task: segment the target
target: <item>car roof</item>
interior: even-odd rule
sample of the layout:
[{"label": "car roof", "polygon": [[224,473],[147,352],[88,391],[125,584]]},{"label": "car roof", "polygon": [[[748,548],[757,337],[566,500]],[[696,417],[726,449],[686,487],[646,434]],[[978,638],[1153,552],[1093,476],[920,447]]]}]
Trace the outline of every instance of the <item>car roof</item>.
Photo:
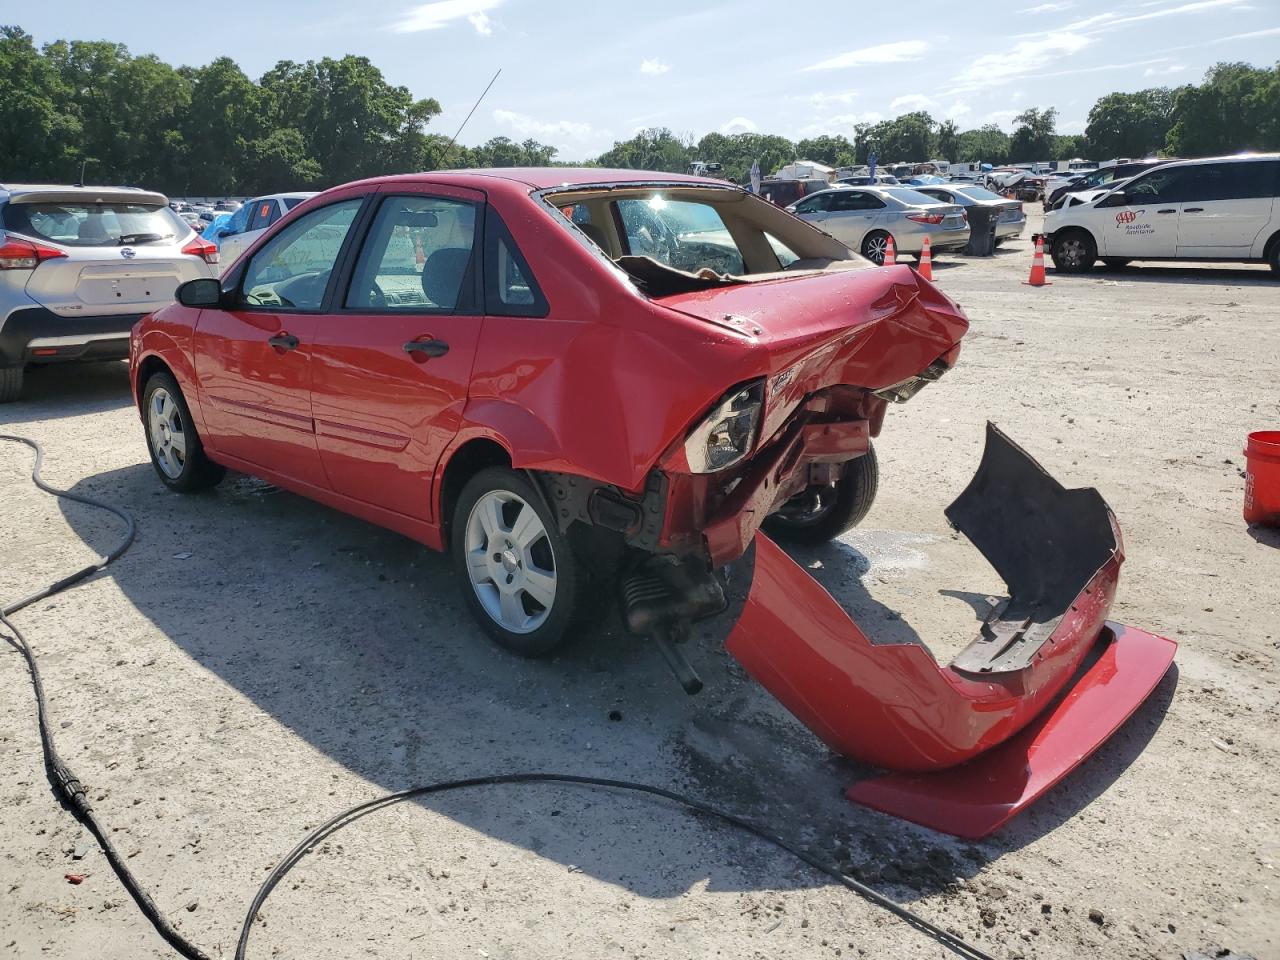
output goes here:
[{"label": "car roof", "polygon": [[624,169],[555,167],[497,168],[448,170],[396,175],[368,180],[362,183],[381,183],[386,182],[405,183],[417,180],[482,189],[496,180],[506,181],[539,190],[560,187],[571,187],[613,184],[629,184],[666,183],[722,187],[733,187],[724,180],[668,172]]},{"label": "car roof", "polygon": [[1179,160],[1160,161],[1161,164],[1196,165],[1234,161],[1264,161],[1280,159],[1280,153],[1243,153],[1221,156]]},{"label": "car roof", "polygon": [[0,183],[0,200],[31,194],[56,194],[61,196],[80,195],[87,197],[109,193],[117,195],[128,194],[153,202],[158,198],[160,203],[167,204],[168,198],[157,192],[134,187],[101,185],[81,186],[61,184],[21,183]]},{"label": "car roof", "polygon": [[[313,191],[306,192],[300,191],[268,194],[256,197],[250,202],[255,203],[263,201],[280,199],[281,200],[298,198],[303,199],[308,199],[317,195],[319,192]],[[203,204],[201,205],[211,206],[211,204]]]}]

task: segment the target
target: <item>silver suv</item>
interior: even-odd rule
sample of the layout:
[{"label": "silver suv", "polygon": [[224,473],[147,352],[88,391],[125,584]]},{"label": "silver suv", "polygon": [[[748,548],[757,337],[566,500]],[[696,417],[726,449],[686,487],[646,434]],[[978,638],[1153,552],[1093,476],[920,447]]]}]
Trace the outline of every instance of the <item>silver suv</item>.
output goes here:
[{"label": "silver suv", "polygon": [[41,185],[0,185],[0,403],[15,400],[20,394],[24,369],[28,364],[127,358],[130,329],[141,316],[173,302],[176,286],[190,279],[216,276],[217,246],[199,236],[170,208],[164,195],[132,188]]}]

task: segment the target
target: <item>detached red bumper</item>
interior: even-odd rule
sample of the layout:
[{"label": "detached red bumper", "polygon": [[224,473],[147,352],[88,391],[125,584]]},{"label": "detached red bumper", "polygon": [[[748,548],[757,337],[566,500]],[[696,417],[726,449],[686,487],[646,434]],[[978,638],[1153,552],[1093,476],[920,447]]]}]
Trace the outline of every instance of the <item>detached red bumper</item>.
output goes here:
[{"label": "detached red bumper", "polygon": [[[890,770],[914,772],[860,783],[849,791],[853,799],[941,830],[966,836],[983,836],[1023,808],[1101,744],[1148,695],[1172,662],[1174,642],[1106,622],[1124,555],[1111,512],[1095,490],[1065,490],[992,425],[982,464],[966,492],[947,510],[950,521],[976,544],[1010,587],[1010,600],[984,623],[979,637],[945,669],[921,645],[873,645],[833,597],[764,535],[756,536],[754,579],[741,616],[726,647],[762,685],[835,751]],[[1081,666],[1098,646],[1102,655],[1086,669]]]}]

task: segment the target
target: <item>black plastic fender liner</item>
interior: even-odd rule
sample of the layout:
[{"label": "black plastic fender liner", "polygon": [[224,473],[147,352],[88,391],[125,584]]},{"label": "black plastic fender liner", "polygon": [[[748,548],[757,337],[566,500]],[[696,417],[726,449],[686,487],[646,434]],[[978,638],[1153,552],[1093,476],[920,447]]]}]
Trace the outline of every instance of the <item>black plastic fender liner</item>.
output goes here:
[{"label": "black plastic fender liner", "polygon": [[1123,552],[1112,512],[1096,488],[1066,489],[994,424],[988,421],[985,448],[979,468],[966,488],[944,512],[949,522],[975,545],[1008,586],[1010,597],[984,623],[979,636],[951,663],[957,670],[986,675],[1025,669],[1077,598],[1107,562]]}]

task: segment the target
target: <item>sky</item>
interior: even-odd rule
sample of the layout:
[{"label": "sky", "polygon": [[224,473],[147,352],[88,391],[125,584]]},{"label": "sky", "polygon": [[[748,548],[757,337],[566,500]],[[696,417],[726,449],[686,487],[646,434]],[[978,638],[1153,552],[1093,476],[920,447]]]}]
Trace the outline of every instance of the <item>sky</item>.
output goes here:
[{"label": "sky", "polygon": [[1060,133],[1083,133],[1089,109],[1100,95],[1198,81],[1214,62],[1239,60],[1269,66],[1280,60],[1280,0],[1025,0],[1024,4],[940,2],[849,4],[845,14],[834,4],[754,0],[706,4],[652,0],[645,4],[581,0],[441,0],[424,4],[387,0],[221,0],[216,5],[92,0],[60,0],[0,13],[0,22],[15,22],[42,43],[57,39],[110,39],[175,64],[202,65],[221,55],[231,56],[255,80],[281,59],[301,61],[351,53],[369,56],[390,82],[408,87],[417,97],[435,97],[444,108],[431,129],[452,135],[498,67],[501,75],[459,138],[471,145],[495,136],[531,137],[559,148],[561,160],[591,158],[644,127],[665,126],[680,134],[757,131],[799,138],[827,133],[852,136],[854,126],[922,108],[965,129],[992,122],[1011,130],[1013,117],[1028,106],[1058,108]]}]

